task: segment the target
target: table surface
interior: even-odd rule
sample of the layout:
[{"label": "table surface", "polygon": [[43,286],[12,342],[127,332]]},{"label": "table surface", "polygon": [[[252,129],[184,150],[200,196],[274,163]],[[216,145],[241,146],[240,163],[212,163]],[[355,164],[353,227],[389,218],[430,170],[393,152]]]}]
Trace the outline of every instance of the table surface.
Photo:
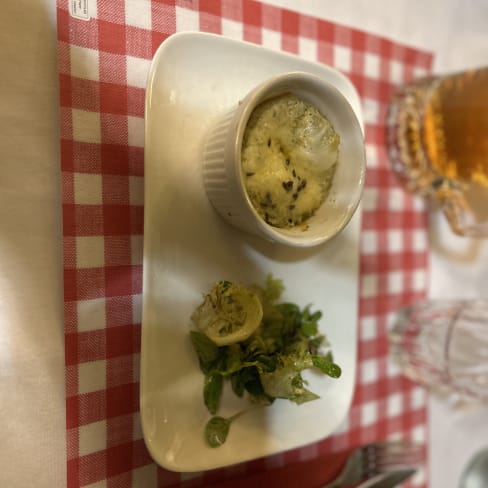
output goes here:
[{"label": "table surface", "polygon": [[[66,478],[65,429],[64,348],[62,286],[61,208],[59,146],[58,90],[56,60],[56,23],[54,3],[50,1],[5,0],[0,18],[0,60],[3,68],[0,84],[1,149],[0,182],[0,326],[0,377],[4,394],[0,398],[0,414],[3,421],[3,441],[0,450],[0,486],[24,487],[34,478],[38,487],[63,486]],[[434,71],[441,72],[485,64],[488,59],[488,3],[478,0],[452,0],[383,2],[379,0],[331,2],[326,5],[320,0],[297,2],[290,0],[270,0],[263,2],[288,8],[385,36],[434,53]],[[429,405],[430,461],[430,487],[437,488],[453,486],[470,454],[483,445],[488,437],[487,408],[453,410],[443,402],[431,397]],[[430,235],[430,297],[473,297],[481,294],[488,266],[488,242],[453,237],[439,213],[432,212]]]}]

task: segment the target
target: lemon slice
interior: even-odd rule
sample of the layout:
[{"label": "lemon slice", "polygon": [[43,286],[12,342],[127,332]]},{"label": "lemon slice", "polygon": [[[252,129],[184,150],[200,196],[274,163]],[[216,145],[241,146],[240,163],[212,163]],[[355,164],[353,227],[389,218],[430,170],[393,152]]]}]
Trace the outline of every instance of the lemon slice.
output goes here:
[{"label": "lemon slice", "polygon": [[203,302],[194,312],[191,317],[196,327],[218,346],[223,346],[243,341],[250,337],[260,325],[263,313],[261,302],[256,294],[244,286],[225,281],[221,281],[214,285],[210,292],[205,297]]}]

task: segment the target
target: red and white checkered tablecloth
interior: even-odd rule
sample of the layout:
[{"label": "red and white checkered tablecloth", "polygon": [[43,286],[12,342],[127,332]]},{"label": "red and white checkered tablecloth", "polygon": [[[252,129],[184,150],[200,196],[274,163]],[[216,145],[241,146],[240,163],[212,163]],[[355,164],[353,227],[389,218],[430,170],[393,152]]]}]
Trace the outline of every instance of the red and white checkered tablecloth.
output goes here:
[{"label": "red and white checkered tablecloth", "polygon": [[[362,443],[389,438],[411,438],[427,443],[426,397],[423,391],[401,376],[388,359],[387,329],[397,308],[425,297],[428,272],[426,214],[422,204],[401,190],[389,169],[384,143],[384,115],[393,85],[430,71],[432,56],[372,34],[250,0],[57,0],[58,51],[60,91],[62,188],[63,198],[65,352],[66,372],[67,484],[69,488],[203,486],[219,483],[226,486],[241,486],[239,482],[270,486],[315,486],[336,471],[346,451]],[[174,32],[191,30],[213,32],[283,50],[338,68],[351,78],[361,96],[365,119],[368,168],[362,218],[358,376],[352,408],[345,423],[332,437],[306,447],[236,466],[204,473],[176,474],[157,467],[148,456],[140,430],[138,381],[141,323],[144,149],[144,102],[146,78],[153,54],[161,43]],[[406,486],[427,486],[425,471]]]}]

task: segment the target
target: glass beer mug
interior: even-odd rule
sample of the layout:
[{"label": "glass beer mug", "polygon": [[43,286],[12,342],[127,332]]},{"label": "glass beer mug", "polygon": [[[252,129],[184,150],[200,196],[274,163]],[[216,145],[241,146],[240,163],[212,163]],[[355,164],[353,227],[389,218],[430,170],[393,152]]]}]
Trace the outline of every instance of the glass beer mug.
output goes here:
[{"label": "glass beer mug", "polygon": [[488,237],[488,67],[445,76],[423,78],[398,88],[392,99],[387,118],[387,145],[393,171],[398,175],[406,189],[437,201],[441,207],[452,229],[456,234],[475,237]]}]

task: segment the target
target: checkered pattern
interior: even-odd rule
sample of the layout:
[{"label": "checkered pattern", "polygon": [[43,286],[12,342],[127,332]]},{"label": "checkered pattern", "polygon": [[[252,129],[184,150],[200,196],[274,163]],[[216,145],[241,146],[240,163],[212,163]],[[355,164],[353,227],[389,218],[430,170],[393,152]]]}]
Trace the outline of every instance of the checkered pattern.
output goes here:
[{"label": "checkered pattern", "polygon": [[[427,257],[426,217],[423,205],[402,191],[390,171],[384,146],[384,119],[387,101],[393,85],[429,71],[432,56],[380,37],[250,0],[88,0],[88,21],[71,17],[67,0],[58,0],[57,13],[61,124],[61,150],[63,185],[65,325],[68,487],[152,487],[221,485],[238,487],[241,482],[271,486],[312,486],[334,474],[348,449],[363,443],[386,438],[412,438],[426,443],[426,412],[424,392],[403,378],[387,358],[387,331],[395,309],[424,297],[426,289]],[[361,95],[365,117],[368,170],[363,206],[361,253],[358,379],[350,414],[336,434],[320,443],[237,466],[205,473],[175,474],[156,467],[146,451],[139,424],[138,399],[142,273],[144,102],[146,76],[155,50],[170,34],[186,30],[214,32],[294,53],[311,60],[334,65],[350,77]],[[424,486],[426,474],[422,472],[410,486]]]}]

